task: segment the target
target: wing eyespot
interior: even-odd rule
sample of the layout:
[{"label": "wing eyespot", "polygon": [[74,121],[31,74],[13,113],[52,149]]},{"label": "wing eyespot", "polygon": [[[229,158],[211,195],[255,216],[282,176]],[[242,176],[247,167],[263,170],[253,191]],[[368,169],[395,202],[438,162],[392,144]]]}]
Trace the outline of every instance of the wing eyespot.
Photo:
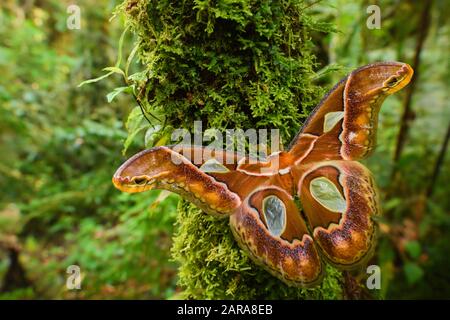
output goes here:
[{"label": "wing eyespot", "polygon": [[286,225],[286,207],[284,203],[277,197],[273,195],[271,195],[263,199],[263,204],[262,208],[263,212],[269,232],[274,236],[280,236],[284,232]]},{"label": "wing eyespot", "polygon": [[310,184],[310,192],[313,198],[324,207],[329,210],[333,212],[337,212],[342,213],[347,210],[347,205],[346,201],[333,182],[328,179],[324,177],[319,177],[312,180]]}]

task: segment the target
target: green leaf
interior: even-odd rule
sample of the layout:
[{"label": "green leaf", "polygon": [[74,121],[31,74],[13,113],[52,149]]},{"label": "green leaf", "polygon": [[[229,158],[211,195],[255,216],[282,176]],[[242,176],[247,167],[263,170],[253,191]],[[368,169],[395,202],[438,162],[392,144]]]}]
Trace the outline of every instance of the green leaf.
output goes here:
[{"label": "green leaf", "polygon": [[139,133],[149,126],[149,124],[143,120],[145,119],[139,106],[135,106],[137,107],[133,108],[129,115],[126,123],[126,127],[128,132],[128,135],[124,143],[124,147],[122,151],[124,155],[131,144],[138,133]]},{"label": "green leaf", "polygon": [[415,259],[419,258],[419,257],[421,253],[421,246],[419,242],[414,240],[415,241],[410,241],[405,244],[405,249],[410,256],[411,258]]},{"label": "green leaf", "polygon": [[118,57],[116,63],[113,67],[107,67],[102,70],[105,71],[109,71],[108,73],[101,76],[93,79],[89,79],[82,82],[77,86],[80,87],[86,84],[94,83],[106,78],[115,73],[117,73],[123,75],[126,79],[125,73],[121,68],[120,70],[120,66],[122,59],[122,54],[123,44],[126,32],[128,31],[128,27],[127,26],[121,35],[121,36],[119,40]]},{"label": "green leaf", "polygon": [[116,62],[115,67],[119,67],[121,63],[122,59],[122,55],[124,39],[129,27],[130,26],[127,26],[122,33],[119,40],[118,51],[118,58]]},{"label": "green leaf", "polygon": [[407,282],[411,285],[415,283],[420,280],[423,276],[424,272],[420,266],[415,263],[411,262],[407,262],[404,266],[404,271],[406,278]]},{"label": "green leaf", "polygon": [[344,67],[338,64],[333,63],[326,66],[315,73],[311,78],[312,81],[316,81],[324,78],[334,73],[343,73],[344,71]]},{"label": "green leaf", "polygon": [[132,50],[127,60],[125,68],[125,74],[128,79],[128,73],[130,65],[139,47],[139,43],[138,42]]},{"label": "green leaf", "polygon": [[82,82],[77,86],[80,87],[86,84],[94,83],[99,81],[110,76],[111,75],[115,73],[111,71],[106,74],[103,75],[97,78],[91,79],[86,80]]},{"label": "green leaf", "polygon": [[145,70],[143,71],[137,72],[128,76],[128,79],[135,82],[138,81],[145,81],[147,78],[147,71]]},{"label": "green leaf", "polygon": [[125,77],[125,72],[121,69],[119,67],[113,66],[115,67],[106,67],[102,69],[105,71],[107,71],[115,73],[120,74]]},{"label": "green leaf", "polygon": [[145,139],[145,147],[148,148],[153,147],[155,142],[157,138],[159,138],[161,131],[161,125],[155,125],[155,126],[148,128],[147,132],[146,130],[144,141]]},{"label": "green leaf", "polygon": [[111,92],[109,92],[106,96],[108,103],[111,103],[117,95],[123,92],[128,93],[132,93],[132,86],[126,86],[124,87],[120,87],[116,88]]}]

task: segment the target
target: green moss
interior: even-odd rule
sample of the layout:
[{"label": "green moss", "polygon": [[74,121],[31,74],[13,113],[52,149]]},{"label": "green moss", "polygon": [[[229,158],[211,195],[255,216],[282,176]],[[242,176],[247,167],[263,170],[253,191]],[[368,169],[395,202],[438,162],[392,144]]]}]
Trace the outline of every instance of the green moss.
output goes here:
[{"label": "green moss", "polygon": [[220,220],[204,214],[194,206],[183,200],[179,205],[178,231],[176,235],[172,251],[174,259],[180,263],[179,274],[179,284],[185,289],[182,295],[186,298],[209,299],[336,299],[341,297],[341,291],[339,281],[340,273],[331,268],[327,268],[327,275],[319,288],[310,289],[301,289],[287,286],[253,263],[248,257],[236,244],[228,224],[228,219]]},{"label": "green moss", "polygon": [[[227,128],[279,128],[284,142],[289,142],[324,91],[310,82],[315,62],[309,35],[314,30],[324,31],[323,26],[314,22],[303,8],[308,7],[304,1],[222,0],[128,0],[120,7],[126,14],[128,23],[138,37],[138,55],[146,69],[136,84],[143,89],[147,110],[164,116],[167,124],[174,128],[182,127],[192,131],[194,120],[202,120],[204,128],[214,127],[223,130]],[[179,284],[184,290],[184,297],[217,299],[224,298],[246,299],[261,298],[338,298],[342,295],[339,283],[340,273],[331,268],[327,268],[328,272],[321,286],[315,289],[301,289],[288,287],[252,263],[234,240],[226,220],[219,221],[202,213],[192,205],[182,201],[179,206],[178,227],[172,252],[174,259],[180,263]]]}]

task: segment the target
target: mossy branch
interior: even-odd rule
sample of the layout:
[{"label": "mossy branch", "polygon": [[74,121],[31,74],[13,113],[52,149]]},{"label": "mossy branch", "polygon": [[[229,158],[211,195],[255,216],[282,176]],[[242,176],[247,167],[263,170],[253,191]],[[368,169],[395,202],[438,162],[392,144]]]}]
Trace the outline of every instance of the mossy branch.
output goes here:
[{"label": "mossy branch", "polygon": [[[313,45],[310,40],[310,33],[315,30],[322,32],[330,31],[326,25],[315,22],[306,11],[307,1],[255,0],[213,1],[191,0],[178,1],[160,0],[127,0],[119,7],[126,15],[128,24],[138,37],[139,46],[136,53],[147,71],[145,104],[150,110],[145,111],[164,115],[168,125],[174,128],[182,127],[192,131],[195,120],[202,120],[204,129],[214,127],[222,131],[228,128],[279,128],[284,142],[289,142],[323,93],[321,88],[313,84],[315,58],[312,52]],[[175,260],[180,264],[179,275],[179,285],[184,289],[183,296],[187,298],[225,299],[262,299],[339,298],[343,294],[340,285],[341,274],[330,267],[322,285],[314,289],[300,289],[287,286],[254,264],[236,244],[226,220],[221,221],[206,215],[187,202],[181,201],[178,209],[177,228],[172,253]]]}]

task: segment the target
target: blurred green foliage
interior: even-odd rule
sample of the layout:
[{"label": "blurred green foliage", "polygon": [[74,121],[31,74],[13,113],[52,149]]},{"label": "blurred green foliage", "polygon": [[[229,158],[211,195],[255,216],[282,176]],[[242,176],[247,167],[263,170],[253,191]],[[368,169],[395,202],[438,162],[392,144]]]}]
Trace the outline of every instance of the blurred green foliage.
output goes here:
[{"label": "blurred green foliage", "polygon": [[[384,214],[381,220],[381,234],[378,251],[371,263],[379,264],[382,269],[382,281],[381,296],[387,298],[450,298],[449,252],[450,200],[450,150],[446,150],[436,181],[432,180],[433,172],[436,168],[438,155],[442,148],[450,125],[449,89],[450,79],[450,25],[449,20],[450,6],[448,1],[437,0],[431,1],[351,1],[334,0],[327,2],[329,6],[318,5],[313,8],[323,20],[333,22],[340,32],[323,37],[318,36],[317,56],[322,57],[323,68],[339,70],[326,76],[322,81],[326,83],[337,81],[344,72],[374,61],[393,60],[407,62],[415,68],[416,83],[411,93],[411,112],[408,118],[409,130],[404,140],[405,145],[397,161],[393,158],[399,143],[398,137],[409,87],[386,100],[380,113],[377,148],[373,155],[366,160],[366,164],[374,174],[381,193]],[[381,29],[371,29],[366,28],[367,13],[366,8],[374,3],[381,8]],[[422,45],[419,65],[413,65],[421,32],[425,34]],[[429,193],[431,185],[433,193]]]},{"label": "blurred green foliage", "polygon": [[[42,1],[25,7],[14,1],[1,2],[0,67],[2,71],[0,86],[0,287],[13,288],[0,293],[1,298],[54,298],[58,297],[79,298],[161,298],[173,295],[175,268],[169,260],[170,238],[173,228],[176,197],[172,196],[159,206],[150,207],[159,192],[133,197],[119,192],[112,187],[111,178],[115,168],[125,159],[121,155],[122,143],[127,136],[122,120],[133,107],[135,102],[123,95],[108,105],[105,95],[121,82],[113,79],[100,82],[94,86],[76,87],[80,82],[97,74],[105,65],[113,64],[117,54],[118,39],[124,24],[118,19],[108,22],[117,1],[97,2],[86,0],[77,2],[82,9],[81,30],[67,30],[66,25],[68,1]],[[30,288],[13,291],[15,278],[10,269],[9,253],[16,249],[20,251],[19,260]],[[83,290],[70,292],[65,289],[66,269],[71,264],[80,265],[83,278]]]},{"label": "blurred green foliage", "polygon": [[[166,132],[146,126],[131,92],[138,98],[145,74],[140,73],[144,68],[129,57],[137,43],[128,32],[124,37],[119,51],[119,40],[125,28],[120,14],[108,21],[119,0],[102,1],[78,0],[82,19],[80,31],[66,28],[68,0],[23,1],[3,0],[0,6],[0,225],[0,298],[169,298],[178,296],[176,265],[170,258],[178,198],[172,195],[155,206],[159,191],[132,195],[119,193],[112,187],[111,177],[115,169],[125,158],[121,152],[125,143],[126,156],[153,143],[164,143]],[[449,124],[450,114],[448,89],[450,82],[449,54],[450,10],[448,0],[433,0],[430,11],[430,24],[423,44],[417,82],[412,95],[412,116],[404,147],[398,161],[393,161],[405,98],[406,91],[387,99],[381,111],[377,150],[366,162],[379,185],[385,214],[380,222],[382,232],[377,252],[372,262],[382,267],[382,287],[378,295],[388,298],[450,298],[449,252],[450,202],[450,171],[448,149],[435,182],[431,179]],[[423,27],[424,1],[357,1],[330,0],[312,3],[306,10],[316,21],[333,24],[339,32],[325,33],[318,28],[312,35],[310,47],[318,58],[314,78],[317,85],[328,88],[347,72],[360,65],[379,60],[396,60],[413,63],[419,34]],[[132,81],[124,81],[123,75],[112,72],[111,76],[90,85],[77,87],[82,81],[100,76],[103,68],[116,65],[119,52],[123,52],[122,67],[128,64]],[[73,264],[80,265],[83,278],[81,291],[66,290],[67,267]],[[366,26],[368,4],[378,4],[382,12],[381,29],[370,30]],[[189,96],[195,103],[222,104],[226,112],[229,103],[209,94],[206,89]],[[285,131],[292,131],[302,118],[280,119],[278,109],[269,106],[267,112],[273,112],[272,122],[280,124]],[[221,75],[223,64],[210,62],[207,52],[193,52],[194,56],[203,57],[213,73]],[[178,106],[194,117],[205,115],[193,113],[188,104]],[[306,111],[313,101],[298,101]],[[192,120],[181,115],[177,126]],[[158,117],[161,113],[157,105],[150,111]],[[270,77],[272,66],[261,66]],[[253,50],[260,50],[256,43],[246,43]],[[251,95],[260,99],[264,102],[264,92]],[[205,13],[205,26],[214,16]],[[136,117],[124,123],[131,111]],[[241,120],[230,115],[231,124]],[[230,16],[239,16],[234,10],[231,6]],[[168,91],[188,88],[166,87]],[[191,72],[187,67],[179,76]],[[212,125],[225,125],[217,120]],[[433,183],[432,194],[427,193]]]}]

